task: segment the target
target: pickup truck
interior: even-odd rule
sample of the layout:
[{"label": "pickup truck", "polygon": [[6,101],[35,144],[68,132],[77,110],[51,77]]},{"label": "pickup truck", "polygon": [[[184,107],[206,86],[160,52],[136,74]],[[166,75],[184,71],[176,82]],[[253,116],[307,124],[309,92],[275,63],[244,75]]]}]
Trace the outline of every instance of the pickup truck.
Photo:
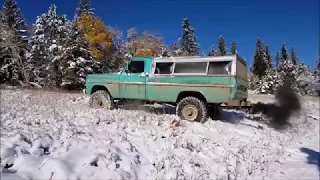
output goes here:
[{"label": "pickup truck", "polygon": [[203,56],[173,57],[132,57],[119,73],[94,74],[90,74],[86,76],[86,88],[85,93],[91,96],[89,103],[90,107],[111,109],[115,107],[115,101],[120,100],[136,100],[144,102],[153,102],[171,104],[176,107],[176,114],[183,120],[203,122],[210,116],[212,119],[219,118],[222,104],[240,107],[246,105],[248,94],[248,84],[246,68],[246,63],[238,54],[227,56],[211,56],[207,57]]}]

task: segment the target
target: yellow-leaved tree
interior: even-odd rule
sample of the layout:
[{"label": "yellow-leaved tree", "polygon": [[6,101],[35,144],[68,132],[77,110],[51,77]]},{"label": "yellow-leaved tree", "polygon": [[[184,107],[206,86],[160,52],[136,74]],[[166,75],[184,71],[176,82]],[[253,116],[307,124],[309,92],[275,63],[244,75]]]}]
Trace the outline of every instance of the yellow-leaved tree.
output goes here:
[{"label": "yellow-leaved tree", "polygon": [[159,56],[161,53],[162,48],[164,47],[164,43],[162,41],[162,37],[158,34],[152,33],[148,31],[143,31],[145,32],[142,32],[141,36],[138,37],[136,43],[137,50],[136,51],[135,56]]},{"label": "yellow-leaved tree", "polygon": [[127,35],[127,40],[126,44],[127,52],[134,56],[157,56],[161,55],[162,48],[165,47],[164,42],[163,44],[162,38],[159,34],[148,32],[150,31],[145,31],[140,34],[138,32],[136,28],[132,28],[128,30]]},{"label": "yellow-leaved tree", "polygon": [[94,55],[97,60],[103,60],[112,55],[113,44],[112,39],[112,35],[106,28],[102,20],[89,14],[83,13],[82,13],[78,22],[79,27],[84,31],[86,41],[89,43],[89,51]]}]

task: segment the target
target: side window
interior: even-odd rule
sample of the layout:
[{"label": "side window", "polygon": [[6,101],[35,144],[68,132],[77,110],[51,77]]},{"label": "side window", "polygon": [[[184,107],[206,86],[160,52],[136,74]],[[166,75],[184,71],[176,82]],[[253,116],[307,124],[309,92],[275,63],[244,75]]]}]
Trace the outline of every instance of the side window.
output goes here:
[{"label": "side window", "polygon": [[207,63],[208,62],[176,62],[175,66],[174,73],[206,73]]},{"label": "side window", "polygon": [[143,73],[144,71],[144,61],[131,61],[128,67],[130,73]]},{"label": "side window", "polygon": [[154,74],[171,74],[173,70],[173,63],[171,62],[165,62],[161,63],[156,63],[155,70]]},{"label": "side window", "polygon": [[231,61],[218,61],[214,62],[211,62],[209,63],[208,74],[231,74]]}]

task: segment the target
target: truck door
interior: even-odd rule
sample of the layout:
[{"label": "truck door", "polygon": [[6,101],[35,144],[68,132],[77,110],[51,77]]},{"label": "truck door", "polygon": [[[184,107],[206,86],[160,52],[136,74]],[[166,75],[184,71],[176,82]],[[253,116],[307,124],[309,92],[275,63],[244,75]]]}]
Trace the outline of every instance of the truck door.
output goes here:
[{"label": "truck door", "polygon": [[147,73],[145,73],[145,67],[146,65],[144,60],[131,60],[126,68],[120,76],[119,82],[120,86],[120,95],[122,98],[131,99],[145,99],[146,97],[146,85]]}]

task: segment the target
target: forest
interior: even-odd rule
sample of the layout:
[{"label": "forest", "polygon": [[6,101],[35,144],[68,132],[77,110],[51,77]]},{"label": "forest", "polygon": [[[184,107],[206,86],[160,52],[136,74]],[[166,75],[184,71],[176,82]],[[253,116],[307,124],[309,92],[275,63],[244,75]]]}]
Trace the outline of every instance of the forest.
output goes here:
[{"label": "forest", "polygon": [[[28,28],[22,13],[15,0],[5,0],[0,13],[0,84],[5,85],[26,87],[31,86],[39,88],[59,88],[71,90],[83,90],[86,75],[92,73],[100,73],[117,72],[127,62],[128,58],[135,56],[149,56],[153,57],[166,56],[172,57],[181,56],[221,56],[237,54],[237,44],[233,40],[228,48],[223,36],[219,34],[217,44],[211,46],[207,52],[200,52],[200,45],[197,40],[195,31],[188,18],[182,19],[181,36],[175,43],[168,45],[163,42],[163,37],[158,33],[145,30],[140,32],[134,27],[127,30],[124,38],[123,31],[116,27],[106,26],[102,20],[94,12],[90,0],[79,0],[73,19],[67,19],[66,15],[57,13],[57,7],[53,4],[49,7],[47,12],[38,16],[32,27]],[[261,38],[257,38],[252,64],[246,64],[249,68],[248,76],[250,84],[250,89],[260,93],[274,94],[275,89],[284,83],[288,82],[296,92],[302,95],[317,95],[316,90],[319,86],[320,68],[320,45],[316,68],[312,69],[304,64],[298,57],[294,48],[287,49],[286,44],[282,44],[282,48],[274,55],[270,54],[269,47]]]}]

